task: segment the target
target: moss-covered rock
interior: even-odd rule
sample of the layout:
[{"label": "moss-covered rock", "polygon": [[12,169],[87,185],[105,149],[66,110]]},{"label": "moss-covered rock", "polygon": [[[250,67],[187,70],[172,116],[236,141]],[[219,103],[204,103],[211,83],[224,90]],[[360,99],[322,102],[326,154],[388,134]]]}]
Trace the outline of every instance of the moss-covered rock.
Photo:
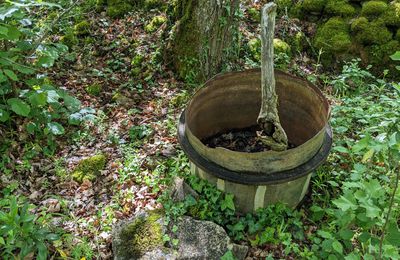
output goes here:
[{"label": "moss-covered rock", "polygon": [[400,2],[392,2],[389,6],[389,7],[380,17],[380,19],[384,21],[385,25],[390,26],[396,27],[400,27]]},{"label": "moss-covered rock", "polygon": [[132,1],[120,0],[107,0],[107,15],[108,15],[113,18],[120,18],[122,17],[129,12],[133,10],[133,3]]},{"label": "moss-covered rock", "polygon": [[148,216],[139,216],[126,226],[122,228],[120,235],[122,242],[121,248],[123,252],[119,254],[132,258],[140,258],[143,254],[163,245],[163,229],[161,221],[160,221],[163,216],[160,211],[152,211],[148,212]]},{"label": "moss-covered rock", "polygon": [[288,43],[287,43],[280,39],[276,38],[273,40],[274,52],[275,54],[286,53],[284,54],[290,55],[291,53],[291,48]]},{"label": "moss-covered rock", "polygon": [[79,37],[80,36],[86,36],[90,34],[90,28],[91,26],[89,22],[87,21],[82,21],[80,22],[74,26],[74,34]]},{"label": "moss-covered rock", "polygon": [[333,16],[337,16],[348,17],[353,16],[356,12],[355,8],[351,5],[349,4],[348,0],[328,0],[328,1],[325,8],[325,13],[326,13]]},{"label": "moss-covered rock", "polygon": [[389,42],[392,38],[392,34],[384,24],[382,21],[376,20],[377,21],[370,22],[363,26],[359,26],[359,29],[355,36],[355,40],[359,43],[366,45],[383,44]]},{"label": "moss-covered rock", "polygon": [[154,9],[165,9],[166,5],[164,1],[160,0],[145,0],[144,3],[144,5],[145,9],[149,10]]},{"label": "moss-covered rock", "polygon": [[153,17],[153,18],[144,28],[146,32],[150,33],[156,31],[160,26],[161,25],[167,21],[166,17],[160,15]]},{"label": "moss-covered rock", "polygon": [[400,41],[400,29],[398,29],[395,35],[394,39],[398,41]]},{"label": "moss-covered rock", "polygon": [[93,84],[92,84],[86,87],[86,92],[91,95],[96,96],[100,95],[102,91],[102,85],[98,84],[99,83],[95,83]]},{"label": "moss-covered rock", "polygon": [[314,13],[321,13],[323,10],[326,4],[326,0],[305,0],[302,2],[302,6],[301,6],[304,11]]},{"label": "moss-covered rock", "polygon": [[322,49],[325,53],[327,58],[330,56],[337,56],[342,54],[348,51],[351,45],[351,38],[349,32],[349,26],[343,19],[335,17],[337,18],[332,18],[327,21],[323,26],[318,29],[315,39],[314,43],[316,48]]},{"label": "moss-covered rock", "polygon": [[103,154],[98,154],[91,157],[81,160],[76,167],[72,174],[73,179],[78,182],[80,183],[84,181],[85,180],[93,181],[100,173],[100,171],[104,169],[106,162],[106,156]]},{"label": "moss-covered rock", "polygon": [[388,4],[382,1],[367,1],[369,2],[365,2],[362,6],[361,15],[364,16],[368,17],[370,19],[377,17],[378,17],[385,12],[388,8]]},{"label": "moss-covered rock", "polygon": [[368,19],[365,17],[360,17],[356,19],[351,23],[351,28],[352,32],[357,32],[355,33],[366,30],[369,24]]},{"label": "moss-covered rock", "polygon": [[251,55],[255,61],[260,61],[261,57],[261,39],[257,38],[254,38],[249,41],[247,45]]}]

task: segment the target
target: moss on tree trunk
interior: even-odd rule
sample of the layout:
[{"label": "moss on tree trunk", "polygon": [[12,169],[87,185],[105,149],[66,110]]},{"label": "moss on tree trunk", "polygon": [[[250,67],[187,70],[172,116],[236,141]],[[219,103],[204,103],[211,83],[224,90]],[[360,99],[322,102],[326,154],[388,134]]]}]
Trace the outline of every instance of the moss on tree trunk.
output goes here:
[{"label": "moss on tree trunk", "polygon": [[203,81],[220,72],[223,64],[227,62],[233,58],[235,52],[233,46],[237,46],[235,39],[238,30],[238,26],[236,16],[239,5],[239,0],[222,0],[218,1],[200,0],[178,0],[175,10],[177,21],[167,48],[166,62],[171,63],[180,76],[185,79],[195,81]]}]

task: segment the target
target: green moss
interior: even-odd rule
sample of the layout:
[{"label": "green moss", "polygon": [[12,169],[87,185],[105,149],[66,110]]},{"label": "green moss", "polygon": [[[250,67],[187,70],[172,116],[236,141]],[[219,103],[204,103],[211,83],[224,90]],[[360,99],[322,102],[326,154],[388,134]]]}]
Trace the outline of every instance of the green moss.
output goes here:
[{"label": "green moss", "polygon": [[394,40],[400,41],[400,29],[398,29],[396,33],[394,38],[396,39]]},{"label": "green moss", "polygon": [[284,54],[290,55],[291,51],[291,49],[288,43],[285,42],[280,39],[275,38],[273,41],[274,51],[275,54],[286,53]]},{"label": "green moss", "polygon": [[260,23],[261,19],[261,15],[260,10],[259,10],[256,8],[252,7],[247,10],[248,17],[252,22],[256,23]]},{"label": "green moss", "polygon": [[251,39],[248,43],[248,47],[251,55],[255,61],[260,61],[261,57],[261,40],[258,38],[253,38],[255,39]]},{"label": "green moss", "polygon": [[79,43],[79,41],[75,34],[72,32],[68,32],[68,33],[61,37],[60,40],[64,45],[68,46],[69,50],[72,50],[73,47]]},{"label": "green moss", "polygon": [[366,48],[366,50],[368,54],[368,58],[367,63],[373,65],[373,67],[371,68],[375,69],[376,74],[377,73],[382,73],[383,68],[384,69],[389,69],[390,73],[392,73],[395,75],[398,73],[390,57],[394,52],[395,50],[399,50],[400,49],[400,45],[399,41],[395,40],[393,40],[383,44],[370,46]]},{"label": "green moss", "polygon": [[302,9],[307,12],[316,13],[321,13],[323,10],[326,4],[326,0],[304,0],[302,3]]},{"label": "green moss", "polygon": [[349,17],[354,15],[356,11],[354,7],[352,5],[351,6],[347,0],[328,0],[327,4],[325,8],[325,12],[328,14],[335,16]]},{"label": "green moss", "polygon": [[74,26],[74,34],[79,37],[80,36],[85,36],[90,34],[90,28],[91,26],[89,22],[87,21],[82,21]]},{"label": "green moss", "polygon": [[90,85],[86,87],[86,92],[91,95],[96,96],[100,95],[102,91],[102,86],[100,84],[96,83],[91,85]]},{"label": "green moss", "polygon": [[391,3],[389,7],[380,17],[380,19],[384,21],[384,23],[388,26],[400,27],[400,3],[394,2],[392,3]]},{"label": "green moss", "polygon": [[72,174],[73,179],[76,181],[80,183],[85,180],[93,181],[100,173],[100,171],[104,169],[106,162],[106,156],[103,154],[99,154],[94,156],[81,160],[76,167]]},{"label": "green moss", "polygon": [[349,27],[347,23],[343,20],[339,18],[330,18],[324,25],[318,29],[315,39],[315,46],[329,53],[334,54],[342,53],[347,51],[351,45],[351,39],[349,33]]},{"label": "green moss", "polygon": [[378,20],[372,22],[370,22],[366,25],[358,27],[360,29],[356,34],[355,38],[357,42],[362,44],[365,45],[383,44],[388,42],[393,39],[392,38],[392,34],[384,24],[384,23]]},{"label": "green moss", "polygon": [[133,5],[130,1],[120,0],[107,0],[107,15],[108,15],[113,18],[120,18],[122,17],[129,12],[133,10]]},{"label": "green moss", "polygon": [[162,217],[161,211],[153,211],[148,213],[149,215],[147,218],[143,217],[138,217],[131,223],[122,229],[121,234],[121,238],[123,241],[122,247],[124,251],[124,255],[130,258],[138,258],[147,252],[155,248],[163,245],[163,238],[162,225],[158,222]]},{"label": "green moss", "polygon": [[364,17],[360,17],[356,19],[351,23],[351,30],[354,32],[358,32],[366,30],[369,24],[368,19]]},{"label": "green moss", "polygon": [[165,4],[162,0],[145,0],[144,5],[145,9],[149,10],[154,9],[165,9],[166,5]]},{"label": "green moss", "polygon": [[156,31],[160,26],[161,25],[167,21],[166,17],[160,15],[153,17],[153,18],[144,28],[146,32],[150,33]]},{"label": "green moss", "polygon": [[380,1],[367,1],[369,2],[365,2],[362,6],[361,15],[364,16],[365,16],[371,19],[372,18],[380,16],[383,13],[388,9],[388,5],[384,2]]}]

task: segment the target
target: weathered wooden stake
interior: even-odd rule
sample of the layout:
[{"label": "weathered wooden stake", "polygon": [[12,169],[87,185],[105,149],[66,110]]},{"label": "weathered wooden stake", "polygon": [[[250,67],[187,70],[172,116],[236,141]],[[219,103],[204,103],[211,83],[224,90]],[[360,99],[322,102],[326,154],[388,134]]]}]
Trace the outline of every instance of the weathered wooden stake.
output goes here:
[{"label": "weathered wooden stake", "polygon": [[275,87],[274,64],[274,49],[273,45],[276,10],[276,3],[268,3],[262,8],[261,21],[261,39],[262,43],[261,60],[261,78],[262,102],[260,112],[257,121],[260,126],[263,130],[263,134],[260,136],[260,140],[264,142],[266,145],[270,146],[272,150],[279,151],[286,150],[288,145],[288,139],[286,134],[280,123],[278,112],[278,99]]}]

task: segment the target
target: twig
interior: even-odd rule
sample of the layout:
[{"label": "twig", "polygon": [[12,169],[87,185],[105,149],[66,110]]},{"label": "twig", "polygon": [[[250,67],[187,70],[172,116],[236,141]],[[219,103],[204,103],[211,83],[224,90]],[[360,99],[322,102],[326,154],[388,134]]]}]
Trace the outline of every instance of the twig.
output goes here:
[{"label": "twig", "polygon": [[389,208],[386,216],[385,217],[385,221],[384,225],[382,229],[382,232],[380,240],[379,251],[379,259],[382,259],[382,253],[383,243],[385,236],[386,229],[388,224],[390,215],[393,207],[394,201],[395,196],[398,188],[398,185],[400,177],[400,170],[398,166],[396,167],[395,168],[396,176],[395,185],[392,193],[391,196],[389,204]]}]

